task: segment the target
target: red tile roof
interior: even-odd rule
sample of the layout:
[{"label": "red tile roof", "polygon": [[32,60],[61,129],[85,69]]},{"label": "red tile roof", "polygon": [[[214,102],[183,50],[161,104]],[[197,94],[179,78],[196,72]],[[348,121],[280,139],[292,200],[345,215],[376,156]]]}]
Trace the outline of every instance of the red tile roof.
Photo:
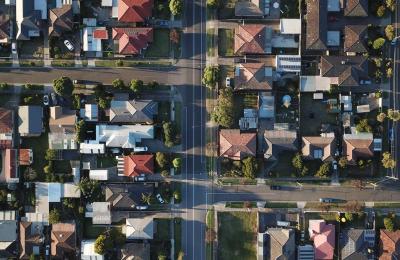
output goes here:
[{"label": "red tile roof", "polygon": [[141,22],[145,21],[145,19],[151,16],[152,12],[153,4],[153,0],[119,0],[118,3],[118,21],[123,22]]},{"label": "red tile roof", "polygon": [[97,39],[108,39],[108,33],[106,29],[96,29],[93,34],[93,37]]},{"label": "red tile roof", "polygon": [[19,164],[22,165],[30,165],[32,162],[32,156],[33,158],[32,150],[30,149],[19,149]]},{"label": "red tile roof", "polygon": [[385,229],[381,229],[380,232],[379,253],[379,260],[388,260],[397,259],[400,255],[400,230],[395,231],[391,232]]},{"label": "red tile roof", "polygon": [[240,133],[240,130],[236,129],[225,129],[220,131],[220,156],[227,157],[236,160],[240,160],[248,156],[256,156],[256,133]]},{"label": "red tile roof", "polygon": [[119,54],[140,54],[142,49],[147,48],[148,44],[153,41],[153,28],[113,28],[112,35],[114,40],[119,41]]},{"label": "red tile roof", "polygon": [[235,29],[234,46],[234,52],[238,54],[244,54],[248,53],[253,54],[265,54],[265,30],[266,26],[261,24],[248,24],[246,25],[240,25]]},{"label": "red tile roof", "polygon": [[315,253],[315,259],[333,259],[333,257],[335,246],[335,226],[331,224],[327,224],[324,220],[309,220],[309,231],[310,239],[314,241]]},{"label": "red tile roof", "polygon": [[0,133],[12,133],[13,131],[13,111],[8,109],[0,108]]},{"label": "red tile roof", "polygon": [[5,164],[4,169],[5,167],[5,177],[7,182],[11,179],[18,178],[18,174],[17,157],[17,150],[15,149],[6,149],[5,154]]},{"label": "red tile roof", "polygon": [[137,175],[144,174],[152,174],[154,171],[154,156],[152,155],[130,155],[128,156],[124,156],[124,175],[130,177],[139,176]]}]

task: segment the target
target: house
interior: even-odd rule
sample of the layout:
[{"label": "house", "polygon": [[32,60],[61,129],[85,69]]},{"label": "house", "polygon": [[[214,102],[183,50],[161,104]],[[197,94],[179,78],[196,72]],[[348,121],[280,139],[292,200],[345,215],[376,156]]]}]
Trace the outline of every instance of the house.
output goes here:
[{"label": "house", "polygon": [[37,137],[41,135],[44,130],[43,125],[43,108],[40,106],[19,106],[18,109],[18,129],[20,136],[25,137]]},{"label": "house", "polygon": [[3,149],[12,148],[13,144],[13,140],[14,122],[14,114],[12,110],[9,110],[4,108],[0,108],[0,149]]},{"label": "house", "polygon": [[81,255],[80,259],[83,260],[104,260],[104,255],[97,254],[95,251],[95,240],[82,240],[81,245]]},{"label": "house", "polygon": [[263,260],[264,259],[281,259],[283,258],[289,260],[295,260],[295,235],[293,229],[273,228],[269,228],[266,233],[258,233],[258,254],[257,259]]},{"label": "house", "polygon": [[335,226],[331,224],[327,224],[324,220],[309,220],[309,234],[310,240],[314,241],[314,259],[333,259],[335,246]]},{"label": "house", "polygon": [[4,171],[5,179],[6,183],[18,183],[19,181],[19,172],[18,167],[19,169],[18,158],[18,150],[16,149],[7,149],[5,150],[4,163]]},{"label": "house", "polygon": [[347,158],[349,164],[355,165],[359,159],[371,159],[374,155],[374,141],[372,133],[358,133],[354,134],[343,134],[343,153]]},{"label": "house", "polygon": [[344,3],[344,15],[350,17],[366,17],[369,15],[368,10],[368,0],[345,0]]},{"label": "house", "polygon": [[154,156],[151,154],[131,154],[133,155],[124,156],[123,159],[123,176],[131,177],[138,176],[142,174],[153,174],[154,172]]},{"label": "house", "polygon": [[43,234],[43,225],[37,222],[21,221],[19,225],[19,243],[20,241],[19,250],[19,259],[29,259],[32,254],[36,256],[40,255],[40,249],[44,244],[45,237]]},{"label": "house", "polygon": [[219,149],[219,153],[221,157],[226,157],[235,160],[241,160],[249,156],[256,156],[257,137],[255,133],[241,133],[239,129],[221,129],[219,136],[219,142],[220,146]]},{"label": "house", "polygon": [[237,65],[236,64],[235,73],[235,90],[260,90],[264,91],[268,90],[272,90],[273,84],[273,72],[272,67],[267,67],[262,63],[242,63]]},{"label": "house", "polygon": [[346,229],[341,232],[340,247],[341,259],[345,260],[356,259],[366,259],[376,258],[373,254],[368,252],[371,248],[370,252],[374,252],[375,242],[375,230],[357,229]]},{"label": "house", "polygon": [[314,260],[314,247],[311,245],[299,245],[297,248],[297,260]]},{"label": "house", "polygon": [[103,181],[107,181],[109,177],[110,173],[110,169],[92,169],[90,170],[89,171],[89,179],[94,180]]},{"label": "house", "polygon": [[49,24],[50,22],[49,29],[49,36],[52,37],[61,37],[65,32],[69,32],[73,30],[73,18],[72,5],[65,4],[61,6],[63,7],[58,8],[54,8],[49,10]]},{"label": "house", "polygon": [[344,86],[353,87],[362,85],[369,80],[368,73],[368,61],[366,57],[362,56],[322,56],[320,66],[321,72],[321,76],[330,78],[332,84],[340,86]]},{"label": "house", "polygon": [[110,106],[110,110],[109,115],[111,123],[142,123],[153,124],[153,120],[155,115],[157,115],[158,111],[158,103],[150,100],[131,100],[127,101],[117,100],[112,100]]},{"label": "house", "polygon": [[344,43],[344,50],[347,54],[348,55],[354,55],[358,53],[367,53],[368,51],[366,44],[366,42],[368,37],[367,33],[368,29],[367,25],[346,25],[344,31],[345,38]]},{"label": "house", "polygon": [[133,184],[107,184],[105,187],[105,201],[111,203],[111,210],[132,210],[138,205],[144,205],[142,198],[142,194],[152,194],[154,190],[154,186],[151,184],[137,184],[131,183]]},{"label": "house", "polygon": [[67,256],[75,256],[77,248],[77,244],[76,227],[75,223],[57,223],[52,225],[51,236],[51,254],[52,258],[61,259],[69,258]]},{"label": "house", "polygon": [[84,121],[91,122],[97,122],[98,120],[99,113],[97,104],[85,104],[85,107],[80,110],[80,117],[83,118]]},{"label": "house", "polygon": [[292,151],[294,152],[298,150],[298,144],[297,131],[289,128],[285,129],[281,129],[277,128],[272,130],[265,130],[264,135],[265,145],[265,149],[264,158],[268,160],[277,160],[280,153],[288,151]]},{"label": "house", "polygon": [[17,255],[17,248],[18,226],[18,222],[16,218],[16,211],[0,211],[0,258],[4,259],[15,258]]},{"label": "house", "polygon": [[16,0],[15,4],[17,32],[16,37],[17,40],[30,40],[31,37],[40,37],[41,29],[44,23],[47,18],[47,0]]},{"label": "house", "polygon": [[127,218],[126,221],[125,229],[126,237],[127,240],[144,239],[153,239],[154,232],[155,228],[155,224],[153,220],[153,217],[144,217],[142,218]]},{"label": "house", "polygon": [[114,41],[115,49],[119,54],[124,55],[137,55],[142,54],[143,50],[147,49],[149,43],[153,42],[153,28],[128,27],[130,28],[112,28],[112,38]]},{"label": "house", "polygon": [[88,52],[93,52],[95,57],[102,57],[102,41],[108,39],[108,32],[105,27],[100,27],[91,26],[83,28],[83,33],[82,37],[83,41],[83,51]]},{"label": "house", "polygon": [[119,251],[118,254],[118,259],[125,260],[133,260],[131,259],[143,260],[150,259],[150,244],[148,243],[143,242],[141,243],[125,243]]},{"label": "house", "polygon": [[144,0],[140,1],[130,0],[118,0],[118,21],[121,22],[131,23],[144,22],[149,18],[150,18],[152,14],[153,5],[153,0]]},{"label": "house", "polygon": [[8,43],[10,42],[11,34],[11,27],[10,16],[7,14],[3,13],[1,14],[0,15],[0,43]]},{"label": "house", "polygon": [[85,141],[84,143],[80,143],[79,148],[80,146],[80,153],[83,154],[104,154],[105,152],[105,145],[104,143],[100,144],[95,142],[97,141]]},{"label": "house", "polygon": [[306,29],[305,46],[306,50],[315,51],[324,51],[328,49],[327,42],[327,2],[329,1],[323,0],[306,0],[306,14],[305,18],[306,24]]},{"label": "house", "polygon": [[50,128],[49,138],[49,148],[52,149],[62,150],[65,149],[77,149],[76,138],[76,133],[75,126],[77,119],[76,115],[76,111],[68,109],[64,107],[54,106],[50,107],[49,130]]},{"label": "house", "polygon": [[154,126],[148,125],[142,125],[138,124],[132,125],[110,125],[100,124],[96,126],[96,143],[105,143],[106,147],[113,147],[129,149],[138,149],[137,145],[140,144],[143,139],[154,139]]},{"label": "house", "polygon": [[381,229],[380,232],[379,253],[379,260],[386,260],[399,259],[400,257],[400,230],[393,231],[391,232],[385,229]]},{"label": "house", "polygon": [[109,202],[93,202],[91,205],[91,210],[92,208],[91,214],[88,215],[88,217],[92,217],[92,224],[102,224],[104,225],[111,224],[112,220],[111,219],[111,203]]},{"label": "house", "polygon": [[261,24],[248,24],[244,25],[238,25],[235,30],[234,43],[234,53],[237,55],[256,54],[260,55],[265,54],[271,54],[272,52],[271,40],[272,36],[272,28],[267,27]]},{"label": "house", "polygon": [[303,136],[302,139],[302,154],[305,159],[320,159],[323,161],[331,161],[333,158],[335,147],[335,141],[334,143],[335,138],[332,136]]}]

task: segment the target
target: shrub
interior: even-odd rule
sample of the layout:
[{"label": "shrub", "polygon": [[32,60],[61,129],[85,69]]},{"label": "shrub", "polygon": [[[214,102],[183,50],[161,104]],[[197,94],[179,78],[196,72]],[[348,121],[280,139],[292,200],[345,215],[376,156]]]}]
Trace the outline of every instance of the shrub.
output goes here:
[{"label": "shrub", "polygon": [[348,161],[346,156],[343,156],[339,159],[338,164],[341,168],[346,168],[347,164]]},{"label": "shrub", "polygon": [[243,160],[242,161],[242,170],[244,177],[248,178],[253,179],[257,176],[256,175],[258,168],[258,164],[255,158],[253,157],[248,157]]},{"label": "shrub", "polygon": [[373,46],[372,44],[373,49],[377,50],[382,48],[386,41],[384,38],[380,37],[381,38],[378,38],[373,41]]},{"label": "shrub", "polygon": [[327,162],[326,162],[322,164],[316,173],[316,176],[321,178],[326,177],[327,177],[328,174],[330,169],[330,164]]},{"label": "shrub", "polygon": [[390,24],[385,27],[385,32],[386,38],[390,41],[394,39],[395,34],[393,25]]},{"label": "shrub", "polygon": [[384,152],[382,155],[382,160],[381,160],[383,167],[387,169],[391,169],[395,168],[396,164],[396,162],[392,157],[391,153],[388,152]]},{"label": "shrub", "polygon": [[386,117],[386,114],[382,112],[378,114],[377,117],[377,121],[382,123],[382,121],[383,123]]},{"label": "shrub", "polygon": [[219,1],[217,0],[207,0],[207,7],[213,8],[217,8],[219,5]]},{"label": "shrub", "polygon": [[157,164],[160,169],[165,169],[169,166],[168,159],[166,154],[161,152],[157,152],[156,154],[156,158],[155,159]]},{"label": "shrub", "polygon": [[393,232],[394,230],[394,223],[392,218],[386,217],[385,219],[384,217],[384,222],[385,230],[386,228],[389,232]]},{"label": "shrub", "polygon": [[116,62],[115,60],[115,65],[118,67],[122,67],[124,64],[125,63],[121,60],[117,60]]},{"label": "shrub", "polygon": [[125,83],[120,79],[115,79],[114,81],[113,79],[112,85],[114,88],[119,89],[124,89],[125,87]]},{"label": "shrub", "polygon": [[219,76],[219,67],[217,66],[207,66],[204,70],[202,79],[202,83],[209,87],[215,87],[216,83],[218,82]]},{"label": "shrub", "polygon": [[142,80],[137,80],[133,79],[130,84],[130,88],[134,93],[138,93],[142,91],[144,86],[144,84]]},{"label": "shrub", "polygon": [[234,119],[233,115],[234,111],[233,102],[233,94],[232,89],[228,88],[226,88],[221,90],[218,98],[218,105],[216,106],[214,111],[213,111],[211,116],[213,121],[217,123],[221,126],[226,128],[230,128],[234,123]]},{"label": "shrub", "polygon": [[363,119],[359,121],[357,125],[356,123],[356,131],[359,132],[366,132],[370,133],[372,132],[372,128],[368,123],[368,119]]},{"label": "shrub", "polygon": [[183,1],[181,0],[170,0],[169,3],[169,8],[171,12],[171,14],[175,16],[180,14],[182,11],[183,5]]},{"label": "shrub", "polygon": [[382,17],[384,16],[386,11],[386,7],[383,5],[379,6],[377,9],[377,13],[376,13],[378,17]]},{"label": "shrub", "polygon": [[74,86],[72,81],[70,78],[63,76],[53,81],[53,87],[55,92],[61,96],[71,96],[73,91]]},{"label": "shrub", "polygon": [[350,222],[354,219],[353,216],[354,215],[350,212],[346,212],[345,215],[346,220]]},{"label": "shrub", "polygon": [[60,222],[60,214],[58,210],[54,208],[54,209],[49,212],[49,222],[50,224],[54,224]]}]

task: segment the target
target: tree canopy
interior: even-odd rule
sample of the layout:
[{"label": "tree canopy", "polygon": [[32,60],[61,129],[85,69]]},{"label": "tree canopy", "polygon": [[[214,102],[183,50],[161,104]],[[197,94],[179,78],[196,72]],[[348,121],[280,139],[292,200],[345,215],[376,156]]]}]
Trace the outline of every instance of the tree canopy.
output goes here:
[{"label": "tree canopy", "polygon": [[234,114],[233,99],[233,93],[231,89],[230,88],[226,88],[221,90],[220,91],[218,99],[218,104],[215,108],[215,109],[212,113],[212,120],[217,123],[223,127],[228,128],[232,127],[234,119],[233,112]]},{"label": "tree canopy", "polygon": [[386,228],[389,232],[393,232],[395,227],[394,228],[394,223],[392,218],[388,217],[384,218],[384,222],[385,230]]},{"label": "tree canopy", "polygon": [[219,67],[217,66],[206,66],[204,70],[202,80],[203,84],[204,84],[210,87],[215,87],[216,84],[219,78]]},{"label": "tree canopy", "polygon": [[253,179],[257,176],[256,175],[258,168],[258,164],[255,158],[253,157],[248,157],[243,160],[242,161],[242,170],[244,177],[248,178]]},{"label": "tree canopy", "polygon": [[382,155],[382,163],[383,167],[387,169],[391,169],[395,168],[396,164],[396,162],[392,157],[391,153],[389,152],[384,152]]},{"label": "tree canopy", "polygon": [[326,162],[322,164],[316,173],[316,176],[319,177],[327,177],[328,174],[330,169],[330,164],[327,162]]},{"label": "tree canopy", "polygon": [[53,88],[56,93],[61,96],[71,96],[73,91],[74,87],[72,80],[68,77],[63,76],[53,81]]},{"label": "tree canopy", "polygon": [[144,84],[142,80],[140,80],[132,79],[130,85],[130,89],[135,93],[139,93],[143,90],[144,86]]},{"label": "tree canopy", "polygon": [[53,209],[49,212],[49,223],[51,224],[55,224],[59,222],[60,222],[60,212],[55,208]]},{"label": "tree canopy", "polygon": [[125,84],[123,80],[119,79],[116,79],[112,81],[112,86],[117,89],[123,89],[125,88]]},{"label": "tree canopy", "polygon": [[171,12],[171,14],[175,16],[181,14],[183,6],[183,1],[181,0],[170,0],[169,4],[169,8]]},{"label": "tree canopy", "polygon": [[156,162],[160,169],[165,169],[167,168],[169,163],[166,154],[161,152],[157,152],[156,155]]},{"label": "tree canopy", "polygon": [[386,41],[384,38],[381,37],[376,39],[373,42],[373,49],[377,50],[382,48]]}]

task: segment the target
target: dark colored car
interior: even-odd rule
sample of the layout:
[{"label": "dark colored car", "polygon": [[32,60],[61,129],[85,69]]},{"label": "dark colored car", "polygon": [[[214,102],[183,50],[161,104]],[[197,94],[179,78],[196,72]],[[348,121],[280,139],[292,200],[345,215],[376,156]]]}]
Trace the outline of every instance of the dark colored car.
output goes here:
[{"label": "dark colored car", "polygon": [[271,185],[270,188],[270,190],[280,190],[283,188],[281,186],[277,185]]}]

